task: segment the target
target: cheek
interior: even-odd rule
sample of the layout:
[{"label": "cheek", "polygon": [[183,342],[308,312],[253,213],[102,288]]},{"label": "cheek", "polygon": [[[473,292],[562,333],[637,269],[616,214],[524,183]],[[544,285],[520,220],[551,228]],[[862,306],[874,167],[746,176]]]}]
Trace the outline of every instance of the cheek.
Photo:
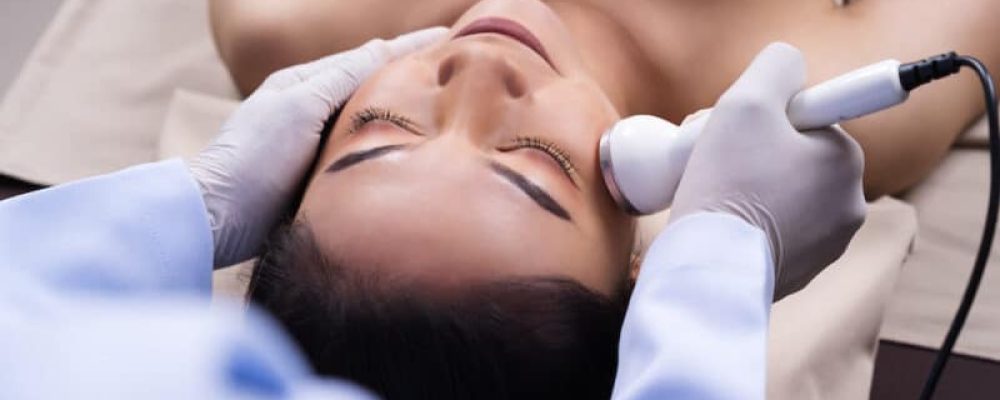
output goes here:
[{"label": "cheek", "polygon": [[609,232],[609,237],[605,239],[608,246],[608,250],[612,260],[623,262],[627,262],[632,256],[635,250],[638,225],[636,219],[621,212],[616,210],[604,220],[607,221],[607,232]]},{"label": "cheek", "polygon": [[584,80],[566,79],[535,94],[536,112],[532,113],[533,123],[539,131],[549,132],[560,140],[560,144],[565,144],[579,167],[591,173],[597,170],[598,162],[597,157],[600,138],[605,131],[621,118],[610,102],[595,85]]},{"label": "cheek", "polygon": [[324,220],[324,212],[327,207],[320,200],[329,195],[329,190],[323,184],[318,182],[315,178],[306,189],[294,219],[298,222],[320,220]]},{"label": "cheek", "polygon": [[593,226],[584,228],[587,232],[580,242],[579,252],[588,256],[582,262],[588,263],[603,273],[603,281],[615,284],[619,283],[626,272],[628,263],[633,251],[636,225],[634,219],[622,213],[611,210],[595,214],[592,221]]}]

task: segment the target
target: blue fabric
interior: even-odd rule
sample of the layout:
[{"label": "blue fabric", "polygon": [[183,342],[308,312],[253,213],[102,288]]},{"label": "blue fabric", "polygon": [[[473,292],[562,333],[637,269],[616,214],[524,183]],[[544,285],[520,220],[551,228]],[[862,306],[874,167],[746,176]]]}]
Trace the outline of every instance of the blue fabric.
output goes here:
[{"label": "blue fabric", "polygon": [[174,160],[130,168],[114,174],[85,180],[27,194],[0,202],[0,271],[30,274],[52,289],[70,292],[98,292],[102,294],[142,295],[187,294],[209,298],[211,287],[212,239],[199,190],[181,161]]},{"label": "blue fabric", "polygon": [[130,168],[117,173],[52,188],[0,202],[0,399],[307,399],[317,398],[362,399],[371,397],[353,385],[340,381],[315,379],[303,358],[273,320],[254,310],[244,311],[239,304],[210,304],[212,261],[212,238],[200,192],[183,163],[176,160]]},{"label": "blue fabric", "polygon": [[[212,239],[200,191],[181,161],[166,161],[36,192],[0,203],[0,399],[370,399],[369,393],[344,381],[316,378],[286,335],[265,315],[237,304],[210,304]],[[751,399],[764,397],[765,344],[773,270],[764,234],[739,219],[714,214],[699,214],[679,220],[659,236],[646,257],[622,332],[615,399]]]}]

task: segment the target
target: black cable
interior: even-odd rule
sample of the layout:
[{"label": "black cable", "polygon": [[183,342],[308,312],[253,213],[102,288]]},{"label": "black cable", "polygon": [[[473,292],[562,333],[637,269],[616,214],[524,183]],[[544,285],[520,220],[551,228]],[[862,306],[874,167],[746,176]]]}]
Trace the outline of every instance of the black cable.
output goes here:
[{"label": "black cable", "polygon": [[977,58],[966,56],[956,56],[953,52],[941,56],[915,63],[908,64],[900,68],[901,81],[911,86],[908,90],[919,85],[955,72],[961,66],[970,67],[978,74],[985,94],[988,120],[990,159],[990,175],[989,198],[985,223],[977,255],[963,296],[954,318],[925,383],[920,400],[930,400],[934,394],[936,387],[970,311],[981,281],[989,256],[994,236],[1000,199],[1000,178],[997,173],[1000,168],[1000,132],[998,132],[998,116],[996,90],[992,79],[986,67]]}]

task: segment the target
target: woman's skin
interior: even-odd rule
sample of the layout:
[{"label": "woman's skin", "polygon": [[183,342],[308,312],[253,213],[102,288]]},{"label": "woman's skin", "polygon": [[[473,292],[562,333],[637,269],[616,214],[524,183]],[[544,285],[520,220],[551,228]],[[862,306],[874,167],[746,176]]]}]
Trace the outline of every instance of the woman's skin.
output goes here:
[{"label": "woman's skin", "polygon": [[[620,292],[627,277],[634,228],[632,219],[618,210],[604,188],[594,154],[601,132],[621,117],[613,103],[589,75],[569,33],[551,10],[540,3],[493,1],[474,6],[456,22],[448,40],[387,65],[365,82],[348,102],[333,129],[303,201],[298,218],[309,223],[323,251],[346,265],[374,266],[381,275],[450,287],[473,281],[515,276],[568,276],[609,297]],[[455,37],[464,27],[484,17],[500,16],[520,22],[538,38],[548,59],[518,41],[495,33]],[[546,145],[558,147],[560,162],[547,150]]]},{"label": "woman's skin", "polygon": [[[1000,22],[1000,2],[992,0],[861,0],[839,9],[831,0],[763,0],[750,2],[726,0],[673,0],[653,1],[581,0],[573,1],[546,1],[568,28],[588,70],[616,105],[620,114],[651,113],[677,122],[696,110],[711,106],[761,48],[771,41],[786,41],[804,51],[812,84],[889,57],[909,62],[951,50],[981,58],[992,71],[1000,71]],[[267,0],[211,0],[212,21],[219,50],[242,92],[248,93],[276,69],[354,47],[373,37],[389,37],[431,25],[451,26],[476,0],[423,0],[415,3],[392,0],[304,0],[279,2]],[[904,191],[933,170],[960,132],[983,112],[981,88],[972,73],[966,73],[916,90],[906,104],[842,125],[862,146],[866,154],[865,188],[868,198]],[[510,0],[517,5],[535,0]]]},{"label": "woman's skin", "polygon": [[[464,38],[432,48],[388,66],[363,85],[347,105],[322,156],[298,217],[307,221],[337,261],[378,266],[384,273],[454,284],[506,274],[567,275],[605,294],[619,287],[628,269],[634,221],[616,209],[599,180],[596,148],[600,133],[622,116],[647,112],[678,122],[686,115],[712,105],[765,44],[779,40],[793,44],[806,54],[811,84],[889,57],[909,61],[951,50],[975,55],[1000,71],[1000,49],[990,38],[1000,36],[1000,3],[989,0],[936,1],[866,0],[841,9],[826,0],[702,1],[641,1],[593,0],[541,2],[534,0],[433,0],[419,2],[308,0],[284,2],[245,0],[212,0],[212,18],[218,48],[240,89],[247,94],[276,69],[354,47],[373,37],[388,37],[432,25],[454,26],[453,33],[481,16],[500,16],[521,22],[543,42],[556,69],[515,41],[492,35]],[[923,177],[947,151],[958,132],[983,111],[979,85],[969,73],[919,89],[905,105],[842,125],[861,143],[866,155],[865,189],[870,198],[905,189]],[[521,174],[563,207],[571,222],[548,212],[489,163],[493,161]],[[534,148],[513,149],[519,136],[544,139],[563,149],[576,167],[578,189],[545,152]],[[349,134],[352,117],[371,105],[405,117],[421,128],[414,133],[384,120]],[[344,155],[385,145],[407,146],[336,172],[323,172]]]}]

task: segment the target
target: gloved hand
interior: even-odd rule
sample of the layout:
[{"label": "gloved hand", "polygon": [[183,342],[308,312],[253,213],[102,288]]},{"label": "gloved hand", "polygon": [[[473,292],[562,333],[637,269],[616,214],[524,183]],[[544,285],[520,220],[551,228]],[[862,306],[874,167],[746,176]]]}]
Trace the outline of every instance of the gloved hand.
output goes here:
[{"label": "gloved hand", "polygon": [[367,77],[386,63],[444,37],[446,28],[430,28],[386,41],[378,39],[369,42],[359,48],[275,72],[242,104],[226,123],[216,140],[188,163],[189,169],[201,188],[214,238],[215,267],[227,266],[255,256],[269,233],[289,206],[316,154],[324,124],[346,101]]},{"label": "gloved hand", "polygon": [[739,79],[724,94],[710,113],[701,115],[708,120],[688,119],[684,124],[705,123],[678,188],[670,217],[673,221],[698,212],[720,212],[734,215],[761,229],[768,237],[775,263],[775,300],[801,289],[824,268],[840,256],[864,220],[866,209],[862,188],[863,157],[859,144],[837,127],[799,133],[793,128],[786,114],[788,102],[804,86],[805,66],[800,52],[788,44],[776,43],[768,46],[757,56]]}]

